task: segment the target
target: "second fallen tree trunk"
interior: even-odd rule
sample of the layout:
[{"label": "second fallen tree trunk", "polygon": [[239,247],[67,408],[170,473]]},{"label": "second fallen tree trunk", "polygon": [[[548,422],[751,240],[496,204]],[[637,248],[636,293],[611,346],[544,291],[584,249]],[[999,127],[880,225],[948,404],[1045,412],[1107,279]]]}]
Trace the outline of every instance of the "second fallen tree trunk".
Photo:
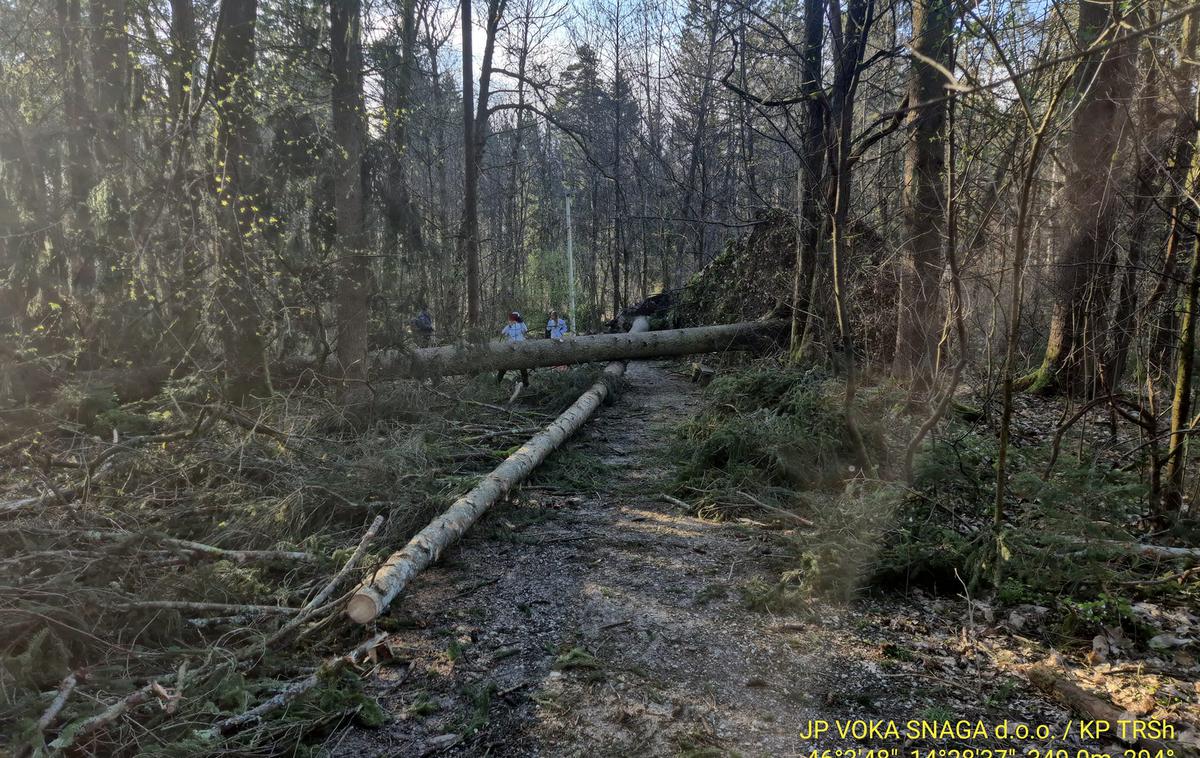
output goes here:
[{"label": "second fallen tree trunk", "polygon": [[1152,560],[1169,561],[1181,559],[1200,564],[1200,548],[1192,547],[1173,547],[1129,541],[1102,539],[1067,538],[1068,542],[1087,548],[1103,549],[1128,555],[1136,555]]},{"label": "second fallen tree trunk", "polygon": [[[491,507],[522,481],[589,418],[601,404],[609,392],[608,382],[625,374],[625,362],[615,361],[606,367],[601,378],[543,431],[534,436],[485,477],[481,483],[451,505],[447,510],[414,536],[402,550],[392,554],[380,568],[357,588],[347,607],[348,617],[361,624],[366,624],[378,617],[419,572],[436,561],[445,549],[456,541]],[[629,333],[638,334],[649,328],[648,320],[643,317],[636,320]]]},{"label": "second fallen tree trunk", "polygon": [[487,371],[511,370],[594,362],[667,357],[734,350],[754,350],[787,331],[788,322],[776,320],[658,331],[631,329],[629,333],[579,336],[559,342],[554,340],[533,340],[511,343],[496,342],[477,346],[446,346],[417,349],[407,353],[387,352],[373,355],[371,372],[374,377],[426,377],[440,375],[472,374]]}]

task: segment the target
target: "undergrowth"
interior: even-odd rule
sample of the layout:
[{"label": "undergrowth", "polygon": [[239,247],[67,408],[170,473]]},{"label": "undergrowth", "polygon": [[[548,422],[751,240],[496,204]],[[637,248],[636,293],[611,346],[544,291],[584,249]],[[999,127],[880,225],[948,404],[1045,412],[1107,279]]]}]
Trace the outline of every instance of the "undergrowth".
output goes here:
[{"label": "undergrowth", "polygon": [[[804,609],[816,599],[848,600],[863,592],[907,591],[916,587],[943,593],[989,597],[1002,606],[1033,606],[1045,609],[1045,633],[1057,639],[1086,639],[1104,628],[1122,628],[1129,639],[1146,640],[1154,631],[1134,617],[1139,600],[1188,605],[1200,599],[1195,584],[1164,581],[1188,567],[1182,562],[1153,560],[1103,544],[1138,540],[1147,509],[1146,490],[1135,467],[1088,446],[1060,456],[1047,476],[1050,452],[1042,439],[1018,440],[1010,449],[1010,478],[1000,533],[993,528],[997,444],[996,431],[976,418],[949,418],[917,453],[911,488],[897,481],[887,465],[898,458],[907,434],[921,419],[905,418],[897,396],[883,386],[860,392],[859,424],[870,455],[883,476],[868,482],[853,469],[854,451],[848,443],[840,399],[841,382],[815,370],[804,371],[761,364],[717,378],[706,392],[704,411],[677,429],[672,452],[678,469],[673,492],[706,517],[741,517],[777,525],[776,579],[757,578],[741,586],[742,601],[749,608],[775,612]],[[1194,545],[1195,537],[1175,530],[1156,539]]]},{"label": "undergrowth", "polygon": [[[0,484],[0,751],[43,753],[72,745],[75,731],[93,714],[154,681],[163,690],[74,746],[94,753],[171,755],[304,755],[314,742],[347,720],[377,726],[385,715],[361,689],[358,675],[343,668],[321,678],[318,687],[249,728],[225,737],[211,732],[212,724],[253,707],[363,637],[332,605],[280,644],[262,644],[326,584],[352,554],[367,524],[382,514],[386,524],[334,600],[520,444],[597,380],[595,366],[535,372],[531,387],[509,407],[513,374],[498,386],[494,374],[465,380],[391,382],[344,392],[318,384],[294,389],[238,407],[222,404],[213,388],[194,378],[172,382],[154,399],[120,405],[110,387],[64,384],[45,411],[49,423],[27,429],[0,450],[4,458]],[[228,551],[302,552],[310,560],[216,559],[180,546],[184,540]],[[42,732],[34,726],[72,670],[80,679],[60,717]],[[225,604],[229,612],[183,606],[184,602]],[[285,613],[239,612],[242,607],[274,606]],[[478,711],[486,721],[485,695]]]},{"label": "undergrowth", "polygon": [[[680,428],[670,451],[678,464],[675,491],[696,506],[699,515],[719,518],[757,509],[751,497],[788,510],[817,493],[832,491],[856,473],[856,452],[849,435],[836,381],[820,370],[786,369],[764,364],[716,378],[705,391],[703,411]],[[858,421],[870,459],[886,463],[887,453],[881,426],[876,423]]]}]

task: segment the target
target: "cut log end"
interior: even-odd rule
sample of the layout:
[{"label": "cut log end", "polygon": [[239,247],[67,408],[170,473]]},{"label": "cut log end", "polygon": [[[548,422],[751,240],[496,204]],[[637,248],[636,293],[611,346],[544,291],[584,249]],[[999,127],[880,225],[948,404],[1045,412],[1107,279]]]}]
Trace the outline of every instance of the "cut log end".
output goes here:
[{"label": "cut log end", "polygon": [[369,623],[380,615],[383,609],[378,600],[367,587],[358,592],[350,599],[346,611],[348,616],[355,622],[361,624]]}]

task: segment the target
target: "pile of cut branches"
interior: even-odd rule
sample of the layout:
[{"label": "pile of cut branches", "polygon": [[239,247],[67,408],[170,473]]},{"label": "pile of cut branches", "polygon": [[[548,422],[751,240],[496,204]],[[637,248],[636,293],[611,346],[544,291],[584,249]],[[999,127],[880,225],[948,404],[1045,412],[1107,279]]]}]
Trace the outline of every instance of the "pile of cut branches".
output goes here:
[{"label": "pile of cut branches", "polygon": [[486,379],[429,385],[402,381],[351,393],[318,384],[235,408],[193,380],[169,386],[155,399],[121,406],[67,384],[55,405],[41,410],[44,423],[25,429],[0,450],[0,735],[0,750],[32,755],[80,749],[103,754],[288,752],[350,718],[372,723],[384,717],[360,689],[352,669],[375,654],[370,645],[344,653],[363,637],[341,615],[348,591],[396,545],[409,537],[553,413],[562,398],[595,373],[587,367],[543,377],[542,386],[511,408],[503,405],[509,391]]}]

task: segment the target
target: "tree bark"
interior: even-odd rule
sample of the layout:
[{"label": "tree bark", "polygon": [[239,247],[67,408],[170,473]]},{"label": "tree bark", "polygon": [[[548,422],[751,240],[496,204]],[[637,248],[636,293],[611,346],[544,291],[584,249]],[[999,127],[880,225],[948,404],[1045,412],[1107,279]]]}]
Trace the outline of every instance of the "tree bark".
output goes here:
[{"label": "tree bark", "polygon": [[942,247],[945,229],[945,193],[944,182],[947,109],[944,72],[953,66],[951,41],[953,14],[949,3],[944,0],[914,0],[912,7],[913,47],[914,53],[909,72],[909,106],[902,201],[906,234],[901,265],[894,372],[911,380],[913,397],[923,396],[932,385],[937,355],[940,291],[943,263]]},{"label": "tree bark", "polygon": [[[1042,367],[1024,382],[1032,391],[1062,391],[1073,394],[1090,394],[1098,390],[1097,376],[1105,329],[1104,324],[1110,284],[1106,275],[1110,268],[1117,215],[1113,176],[1131,89],[1131,54],[1124,44],[1096,53],[1079,69],[1076,86],[1082,97],[1073,118],[1068,169],[1064,184],[1064,233],[1055,261],[1052,319]],[[1102,34],[1116,34],[1114,26],[1121,22],[1116,5],[1080,0],[1077,40],[1083,49],[1093,45]]]},{"label": "tree bark", "polygon": [[[1200,235],[1195,235],[1186,289],[1180,304],[1178,341],[1175,352],[1175,384],[1171,410],[1170,442],[1165,462],[1165,472],[1162,505],[1165,512],[1176,513],[1181,509],[1183,502],[1183,490],[1186,461],[1187,430],[1190,423],[1196,336],[1195,338],[1197,309],[1200,298]],[[1194,186],[1200,174],[1200,150],[1193,149],[1193,162],[1187,186]],[[1200,118],[1200,91],[1196,96],[1196,114]],[[1200,144],[1200,132],[1196,141]]]},{"label": "tree bark", "polygon": [[[1165,515],[1177,515],[1182,510],[1184,478],[1187,456],[1188,427],[1191,423],[1192,395],[1196,340],[1195,336],[1197,309],[1200,304],[1200,234],[1193,227],[1192,252],[1186,287],[1179,306],[1177,342],[1175,352],[1175,382],[1171,408],[1171,424],[1160,505]],[[1200,185],[1200,88],[1196,88],[1184,72],[1194,73],[1193,54],[1197,45],[1197,28],[1200,18],[1195,13],[1185,19],[1182,47],[1186,57],[1181,60],[1179,81],[1181,94],[1186,93],[1192,96],[1191,139],[1181,140],[1180,154],[1189,154],[1191,159],[1181,195],[1172,213],[1172,244],[1178,244],[1180,214],[1187,200],[1187,192]]]},{"label": "tree bark", "polygon": [[191,102],[192,76],[197,56],[195,14],[192,0],[170,0],[171,16],[170,34],[171,50],[168,73],[168,108],[172,127],[178,131],[187,118]]},{"label": "tree bark", "polygon": [[709,21],[704,75],[702,79],[695,127],[691,136],[687,177],[683,189],[682,214],[685,231],[679,235],[680,251],[685,250],[690,241],[693,245],[692,251],[695,270],[700,270],[704,263],[704,224],[702,205],[697,206],[696,197],[702,194],[702,189],[697,189],[697,177],[708,158],[705,144],[710,105],[712,98],[712,82],[714,78],[717,43],[723,3],[718,1],[713,9]]},{"label": "tree bark", "polygon": [[[127,159],[125,145],[121,143],[126,139],[125,118],[128,109],[127,72],[129,64],[129,48],[126,30],[128,22],[126,0],[93,0],[89,6],[92,35],[92,60],[95,83],[95,128],[103,149],[101,164],[108,170],[116,168]],[[106,177],[112,179],[121,179],[124,177]]]},{"label": "tree bark", "polygon": [[479,170],[475,145],[475,121],[474,102],[471,6],[472,0],[461,0],[463,102],[464,194],[463,216],[460,235],[460,244],[465,259],[467,298],[467,323],[470,328],[479,328],[481,313],[481,298],[477,194]]},{"label": "tree bark", "polygon": [[[569,437],[583,425],[603,402],[609,391],[609,381],[624,375],[626,365],[623,361],[614,361],[605,368],[603,378],[598,381],[544,431],[533,437],[489,474],[479,484],[413,537],[403,549],[391,555],[372,577],[361,584],[348,604],[347,615],[357,623],[366,624],[379,616],[406,587],[418,573],[436,561],[444,550],[460,538],[489,509],[524,479]],[[649,329],[648,319],[639,316],[627,336],[635,336]]]},{"label": "tree bark", "polygon": [[826,159],[826,124],[828,116],[825,100],[822,96],[822,54],[824,42],[824,20],[826,0],[805,0],[805,30],[800,91],[805,103],[804,144],[797,179],[798,208],[799,221],[797,233],[796,270],[794,275],[791,343],[790,352],[794,362],[807,358],[813,341],[817,318],[813,311],[813,289],[823,238],[825,207],[821,191]]},{"label": "tree bark", "polygon": [[222,0],[215,46],[212,99],[216,113],[216,144],[214,160],[215,186],[219,226],[216,243],[216,257],[218,264],[217,307],[227,382],[226,393],[235,400],[243,399],[258,383],[254,376],[262,361],[263,347],[250,267],[253,256],[250,251],[255,235],[250,160],[254,147],[253,83],[251,79],[255,56],[255,30],[258,0]]},{"label": "tree bark", "polygon": [[363,100],[363,60],[361,44],[361,0],[330,0],[333,123],[336,142],[334,179],[337,244],[339,254],[337,304],[337,355],[341,370],[346,377],[363,378],[366,372],[368,340],[368,304],[370,271],[366,255],[365,180],[363,157],[366,138],[366,124]]},{"label": "tree bark", "polygon": [[373,377],[396,376],[421,377],[479,373],[487,371],[511,370],[591,362],[675,356],[731,350],[753,350],[770,342],[773,337],[786,332],[787,323],[782,321],[766,321],[650,332],[582,336],[560,342],[542,339],[513,343],[495,342],[480,346],[449,346],[418,349],[408,353],[383,352],[376,356],[371,372]]},{"label": "tree bark", "polygon": [[87,116],[89,101],[84,88],[81,33],[82,25],[80,0],[58,0],[56,5],[60,64],[63,80],[63,107],[67,138],[66,161],[66,192],[68,208],[64,236],[71,244],[72,258],[68,291],[77,295],[89,294],[95,284],[97,267],[97,249],[88,198],[95,184],[95,173],[89,142]]}]

